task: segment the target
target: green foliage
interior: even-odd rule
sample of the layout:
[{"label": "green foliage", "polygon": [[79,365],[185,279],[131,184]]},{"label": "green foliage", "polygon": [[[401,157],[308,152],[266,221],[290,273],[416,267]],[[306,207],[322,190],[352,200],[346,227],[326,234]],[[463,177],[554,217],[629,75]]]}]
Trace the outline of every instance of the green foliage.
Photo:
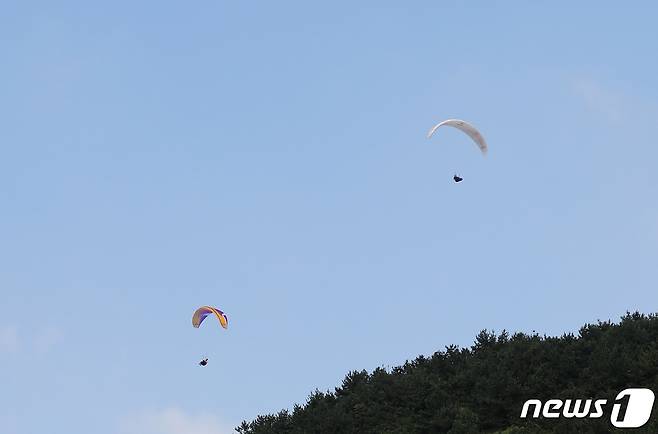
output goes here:
[{"label": "green foliage", "polygon": [[[242,434],[380,433],[391,434],[434,433],[464,434],[482,432],[502,434],[556,433],[589,433],[608,432],[612,429],[607,416],[597,419],[523,419],[519,418],[523,402],[534,397],[543,401],[552,398],[571,399],[602,398],[612,402],[618,392],[628,387],[644,387],[658,391],[658,315],[644,315],[637,312],[623,316],[619,324],[600,322],[583,326],[576,335],[566,333],[558,338],[520,333],[510,334],[504,331],[498,335],[485,329],[478,334],[473,345],[468,349],[451,346],[428,357],[422,356],[390,370],[379,368],[372,372],[356,371],[348,373],[341,385],[332,392],[313,391],[304,405],[295,405],[292,412],[284,410],[275,415],[259,416],[251,422],[243,422],[236,430]],[[633,432],[658,432],[658,414],[655,410],[647,425]]]}]

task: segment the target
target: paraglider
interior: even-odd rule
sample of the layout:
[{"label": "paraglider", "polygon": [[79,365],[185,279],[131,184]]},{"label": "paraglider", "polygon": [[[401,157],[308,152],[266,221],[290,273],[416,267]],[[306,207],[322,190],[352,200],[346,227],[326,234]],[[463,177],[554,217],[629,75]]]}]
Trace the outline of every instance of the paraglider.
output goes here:
[{"label": "paraglider", "polygon": [[[475,143],[478,147],[483,155],[486,155],[488,150],[488,146],[482,134],[472,125],[465,121],[457,119],[449,119],[439,123],[432,127],[428,133],[427,138],[431,138],[438,128],[445,126],[456,128],[467,134]],[[456,174],[452,177],[456,183],[460,182],[464,179]]]},{"label": "paraglider", "polygon": [[192,323],[193,327],[198,328],[208,315],[213,314],[217,317],[219,321],[221,326],[225,329],[227,329],[228,323],[228,319],[226,315],[220,310],[210,306],[202,306],[195,311],[192,318]]},{"label": "paraglider", "polygon": [[[212,314],[217,318],[222,328],[227,329],[228,325],[228,319],[225,313],[218,309],[210,306],[202,306],[195,311],[192,318],[192,324],[194,328],[199,328],[201,324],[205,319],[208,316]],[[203,355],[203,359],[198,363],[200,366],[205,367],[208,363],[209,358]]]},{"label": "paraglider", "polygon": [[428,139],[431,138],[438,128],[445,126],[450,126],[458,129],[462,131],[468,135],[475,143],[483,154],[485,156],[488,150],[488,146],[484,138],[480,132],[472,125],[465,121],[457,119],[449,119],[439,123],[430,129],[427,136]]}]

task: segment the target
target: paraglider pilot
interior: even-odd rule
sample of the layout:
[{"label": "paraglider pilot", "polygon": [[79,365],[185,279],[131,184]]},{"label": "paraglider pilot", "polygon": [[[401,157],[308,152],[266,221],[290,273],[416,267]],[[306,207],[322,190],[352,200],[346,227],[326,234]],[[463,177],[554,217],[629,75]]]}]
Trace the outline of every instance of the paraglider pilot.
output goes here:
[{"label": "paraglider pilot", "polygon": [[199,362],[199,365],[202,366],[206,366],[208,362],[208,360],[209,359],[205,358]]},{"label": "paraglider pilot", "polygon": [[453,180],[457,183],[462,181],[464,179],[460,177],[456,174],[453,176]]}]

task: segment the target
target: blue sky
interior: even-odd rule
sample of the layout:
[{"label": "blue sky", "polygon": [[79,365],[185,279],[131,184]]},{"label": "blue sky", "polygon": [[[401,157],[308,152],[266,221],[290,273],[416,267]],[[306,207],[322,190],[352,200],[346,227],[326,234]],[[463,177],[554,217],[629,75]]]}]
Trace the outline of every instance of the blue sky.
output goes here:
[{"label": "blue sky", "polygon": [[[657,7],[649,1],[623,7],[616,2],[387,2],[234,2],[200,0],[196,2],[9,2],[0,15],[0,323],[0,422],[4,433],[224,434],[241,421],[302,402],[311,390],[334,388],[348,370],[396,365],[451,344],[468,345],[481,328],[559,334],[596,319],[616,319],[628,309],[655,313],[658,247],[658,59],[655,55]],[[458,131],[444,128],[428,141],[424,135],[435,122],[452,117],[467,119],[479,127],[491,146],[486,158]],[[194,308],[204,304],[216,305],[230,316],[228,332],[211,323],[196,331],[189,322]],[[206,369],[195,364],[205,352],[211,359]],[[455,170],[466,179],[458,185],[451,181]]]}]

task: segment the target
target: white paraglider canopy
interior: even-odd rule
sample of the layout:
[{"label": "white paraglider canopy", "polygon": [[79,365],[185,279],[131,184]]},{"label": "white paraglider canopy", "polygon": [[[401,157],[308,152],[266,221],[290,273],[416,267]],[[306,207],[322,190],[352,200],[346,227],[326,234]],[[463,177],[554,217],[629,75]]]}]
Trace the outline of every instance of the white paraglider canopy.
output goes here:
[{"label": "white paraglider canopy", "polygon": [[428,139],[431,138],[437,129],[443,126],[450,126],[458,129],[467,134],[476,144],[484,155],[486,155],[488,148],[487,144],[484,138],[480,132],[472,125],[465,121],[457,119],[449,119],[439,123],[433,127],[432,127],[427,136]]}]

